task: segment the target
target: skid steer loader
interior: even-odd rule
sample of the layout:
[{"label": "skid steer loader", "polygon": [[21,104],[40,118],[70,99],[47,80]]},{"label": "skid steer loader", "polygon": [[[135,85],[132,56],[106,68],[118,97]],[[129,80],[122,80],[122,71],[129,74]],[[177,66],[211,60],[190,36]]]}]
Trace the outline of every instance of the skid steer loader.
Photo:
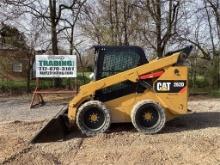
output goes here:
[{"label": "skid steer loader", "polygon": [[188,92],[188,70],[184,63],[192,50],[192,46],[168,53],[162,57],[149,62],[142,48],[135,46],[94,46],[95,56],[94,81],[80,87],[78,94],[71,100],[66,108],[64,108],[41,129],[32,140],[33,143],[40,142],[45,142],[63,139],[70,130],[76,126],[84,134],[89,136],[101,133],[106,132],[112,123],[122,123],[131,122],[137,130],[146,134],[154,134],[160,131],[164,126],[166,121],[169,121],[177,116],[186,114],[188,112],[187,108]]}]

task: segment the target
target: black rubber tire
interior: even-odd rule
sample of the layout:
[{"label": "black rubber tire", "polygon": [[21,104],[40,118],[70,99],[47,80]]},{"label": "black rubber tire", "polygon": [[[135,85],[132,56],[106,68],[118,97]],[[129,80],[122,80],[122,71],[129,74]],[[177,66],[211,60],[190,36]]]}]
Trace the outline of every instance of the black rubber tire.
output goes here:
[{"label": "black rubber tire", "polygon": [[[159,132],[164,127],[166,120],[166,116],[164,111],[162,107],[158,104],[157,103],[150,100],[145,100],[137,103],[134,107],[131,113],[131,120],[133,125],[138,131],[143,133],[146,134],[154,134]],[[151,111],[155,111],[154,112],[156,116],[155,118],[158,117],[155,121],[156,123],[153,125],[149,127],[148,126],[144,126],[144,124],[141,124],[140,117],[141,113],[144,113],[140,111],[143,111],[144,107],[147,108],[151,107]]]},{"label": "black rubber tire", "polygon": [[[76,123],[79,129],[82,133],[87,135],[88,136],[93,136],[99,133],[103,133],[107,131],[110,126],[111,122],[111,117],[110,112],[103,103],[97,100],[92,100],[84,103],[80,106],[77,112],[76,119]],[[100,127],[94,129],[90,128],[89,127],[89,126],[85,123],[89,121],[85,121],[85,114],[87,111],[87,114],[90,109],[91,111],[91,108],[96,108],[96,110],[100,112],[102,115],[103,118],[104,116],[103,123],[102,121]]]}]

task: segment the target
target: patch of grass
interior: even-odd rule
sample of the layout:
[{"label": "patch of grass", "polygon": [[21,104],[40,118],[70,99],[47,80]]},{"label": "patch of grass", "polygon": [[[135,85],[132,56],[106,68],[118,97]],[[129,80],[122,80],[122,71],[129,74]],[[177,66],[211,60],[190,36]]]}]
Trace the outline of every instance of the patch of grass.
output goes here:
[{"label": "patch of grass", "polygon": [[[84,72],[84,76],[88,78],[89,78],[89,77],[91,73],[92,72]],[[77,74],[77,78],[79,76],[83,76],[83,72],[78,72]]]},{"label": "patch of grass", "polygon": [[207,92],[208,93],[210,89],[206,88],[191,88],[189,89],[190,93],[202,93]]},{"label": "patch of grass", "polygon": [[[7,92],[16,91],[26,91],[27,87],[27,83],[26,80],[13,81],[11,80],[1,80],[0,78],[0,92],[7,93]],[[77,75],[77,84],[82,85],[87,83],[91,81],[89,77],[89,75],[92,73],[90,72],[85,72],[84,75],[86,77],[83,77],[83,73],[82,72],[78,72]],[[53,79],[47,78],[49,79],[41,79],[40,82],[40,87],[41,89],[45,89],[52,88],[53,86]],[[64,87],[69,84],[75,85],[75,79],[71,78],[63,78],[62,81],[62,87]],[[34,90],[36,82],[35,80],[31,80],[30,85],[31,90]]]},{"label": "patch of grass", "polygon": [[196,93],[200,94],[207,93],[209,96],[214,97],[220,97],[220,89],[216,89],[204,88],[190,88],[189,90],[191,94],[195,94]]},{"label": "patch of grass", "polygon": [[[13,87],[20,88],[26,87],[26,81],[24,80],[18,81],[6,80],[2,81],[4,80],[0,80],[0,87],[4,87],[13,88]],[[32,87],[34,84],[34,82],[31,82]]]},{"label": "patch of grass", "polygon": [[210,96],[216,97],[220,97],[220,89],[215,89],[217,90],[211,90],[209,93]]},{"label": "patch of grass", "polygon": [[200,81],[204,81],[205,79],[204,75],[198,75],[197,74],[196,79]]},{"label": "patch of grass", "polygon": [[193,79],[191,76],[193,75],[189,74],[189,87],[193,87],[194,85],[194,88],[202,88],[200,89],[204,88],[208,88],[206,87],[209,86],[209,82],[208,81],[205,77],[204,75],[198,75],[197,74],[196,79],[194,82]]}]

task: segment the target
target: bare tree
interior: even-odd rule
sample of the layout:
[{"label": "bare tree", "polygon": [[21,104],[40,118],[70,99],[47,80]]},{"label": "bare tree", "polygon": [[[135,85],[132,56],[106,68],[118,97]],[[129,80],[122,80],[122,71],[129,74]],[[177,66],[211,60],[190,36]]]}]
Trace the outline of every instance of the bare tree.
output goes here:
[{"label": "bare tree", "polygon": [[86,0],[81,1],[83,2],[80,1],[76,3],[75,8],[70,10],[69,14],[65,17],[67,18],[63,20],[64,24],[64,30],[65,28],[64,35],[65,35],[67,40],[69,44],[69,54],[72,55],[74,50],[74,44],[75,46],[74,39],[74,35],[75,29],[77,25],[77,22],[79,18],[79,16],[81,13],[82,8],[86,2]]},{"label": "bare tree", "polygon": [[[39,19],[43,20],[43,21],[46,26],[44,27],[50,27],[51,39],[52,50],[53,54],[59,54],[58,45],[58,36],[62,31],[66,29],[66,27],[64,27],[60,26],[61,22],[66,21],[68,20],[64,17],[65,15],[64,13],[68,10],[75,11],[73,10],[78,10],[77,5],[82,2],[79,0],[72,0],[67,2],[63,1],[52,0],[48,0],[48,2],[43,2],[39,0],[24,0],[20,1],[8,0],[4,0],[4,2],[8,5],[10,5],[16,7],[18,12],[18,13],[15,14],[30,14],[36,18]],[[55,84],[56,88],[57,87],[61,85],[61,79],[56,79]]]},{"label": "bare tree", "polygon": [[143,39],[157,52],[157,56],[160,57],[162,56],[166,47],[168,43],[172,38],[174,36],[177,34],[177,30],[178,22],[181,18],[182,16],[180,12],[180,9],[182,2],[178,0],[164,0],[166,1],[158,0],[139,0],[134,4],[133,5],[141,9],[144,14],[145,18],[145,26],[142,26],[141,31],[142,31]]},{"label": "bare tree", "polygon": [[134,8],[132,5],[134,2],[134,0],[125,0],[121,1],[117,0],[108,0],[104,1],[98,0],[96,5],[89,3],[88,2],[84,9],[84,14],[81,18],[81,23],[80,25],[84,35],[88,37],[92,40],[99,44],[118,45],[128,45],[131,43],[135,42],[135,41],[132,36],[134,36],[136,32],[136,26],[138,26]]},{"label": "bare tree", "polygon": [[[213,80],[217,82],[215,83],[219,89],[220,85],[220,75],[219,71],[220,67],[219,65],[220,58],[219,60],[220,53],[219,55],[220,51],[216,49],[220,49],[220,47],[218,46],[220,42],[220,4],[219,0],[208,0],[206,1],[204,0],[204,8],[207,16],[207,20],[209,28],[209,32],[211,41],[212,48],[213,60],[214,70],[215,72]],[[218,36],[218,41],[216,46],[215,42],[216,38],[214,38],[213,30],[216,29],[217,32],[216,32]],[[212,21],[212,18],[213,16],[215,21]]]}]

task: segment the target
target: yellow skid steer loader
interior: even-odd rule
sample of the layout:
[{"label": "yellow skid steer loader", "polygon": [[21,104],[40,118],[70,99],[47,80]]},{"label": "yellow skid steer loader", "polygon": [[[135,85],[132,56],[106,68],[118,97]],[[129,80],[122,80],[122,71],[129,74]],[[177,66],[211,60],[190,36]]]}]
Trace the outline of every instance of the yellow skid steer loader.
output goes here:
[{"label": "yellow skid steer loader", "polygon": [[33,143],[63,139],[66,134],[73,128],[77,126],[82,133],[89,136],[101,133],[106,132],[112,123],[122,123],[131,122],[137,130],[146,134],[153,134],[159,132],[164,126],[166,121],[169,121],[177,116],[186,114],[188,111],[187,107],[188,97],[188,70],[184,63],[192,49],[192,45],[182,49],[167,53],[164,57],[148,62],[145,54],[142,48],[135,46],[94,46],[95,57],[94,80],[87,84],[80,87],[79,93],[71,100],[66,108],[64,108],[41,129],[32,140]]}]

